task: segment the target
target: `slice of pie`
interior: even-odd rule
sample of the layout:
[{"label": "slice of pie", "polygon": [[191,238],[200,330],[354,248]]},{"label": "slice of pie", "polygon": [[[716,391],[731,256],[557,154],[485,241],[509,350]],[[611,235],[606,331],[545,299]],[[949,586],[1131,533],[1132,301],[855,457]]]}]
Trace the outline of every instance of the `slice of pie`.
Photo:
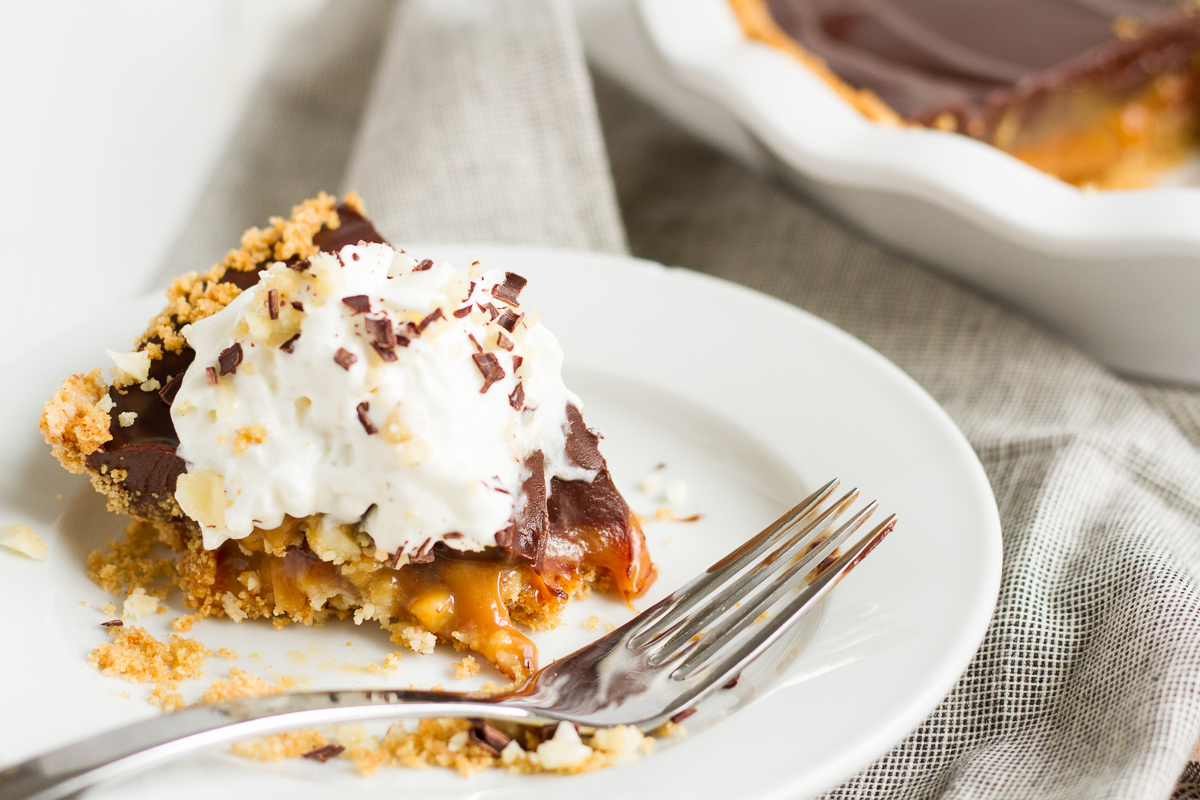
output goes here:
[{"label": "slice of pie", "polygon": [[395,250],[376,232],[353,193],[340,203],[325,194],[243,236],[242,246],[205,274],[183,275],[168,290],[168,305],[128,353],[114,353],[113,383],[107,385],[100,370],[69,377],[43,411],[40,428],[66,470],[87,473],[112,510],[131,516],[133,535],[153,534],[179,552],[177,568],[185,605],[201,614],[317,624],[331,617],[378,620],[400,644],[427,651],[435,638],[478,652],[512,680],[524,678],[537,668],[537,649],[513,622],[535,629],[554,627],[567,600],[598,588],[631,599],[645,590],[655,575],[638,522],[615,487],[576,397],[562,384],[560,345],[521,301],[525,278],[474,264],[463,270]]},{"label": "slice of pie", "polygon": [[1126,188],[1146,185],[1194,151],[1200,136],[1200,18],[1194,4],[1135,0],[1095,3],[1072,0],[729,0],[747,35],[791,53],[872,119],[882,122],[923,125],[978,138],[1068,183],[1095,188]]}]

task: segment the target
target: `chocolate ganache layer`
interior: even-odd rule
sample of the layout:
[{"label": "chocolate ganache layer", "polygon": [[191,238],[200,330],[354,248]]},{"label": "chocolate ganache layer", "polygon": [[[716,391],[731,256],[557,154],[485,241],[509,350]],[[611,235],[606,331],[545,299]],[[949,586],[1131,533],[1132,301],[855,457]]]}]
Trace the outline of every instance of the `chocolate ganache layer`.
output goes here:
[{"label": "chocolate ganache layer", "polygon": [[1132,93],[1156,75],[1188,68],[1200,43],[1200,20],[1161,0],[766,0],[771,16],[786,34],[828,63],[829,67],[851,86],[871,90],[906,119],[922,124],[954,127],[978,138],[989,139],[1006,109],[1086,85],[1114,94]]}]

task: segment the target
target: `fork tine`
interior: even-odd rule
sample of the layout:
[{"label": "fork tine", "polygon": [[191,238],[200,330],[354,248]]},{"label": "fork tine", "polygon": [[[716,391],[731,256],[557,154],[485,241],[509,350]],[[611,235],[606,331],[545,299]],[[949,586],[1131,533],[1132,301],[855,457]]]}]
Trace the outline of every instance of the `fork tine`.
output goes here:
[{"label": "fork tine", "polygon": [[840,484],[836,477],[795,506],[758,534],[712,565],[706,572],[643,613],[640,629],[629,641],[629,647],[639,647],[652,639],[661,635],[678,622],[699,602],[707,599],[711,587],[733,575],[767,551],[773,543],[784,536],[797,524],[815,512]]},{"label": "fork tine", "polygon": [[[755,632],[722,661],[714,664],[712,659],[687,660],[672,673],[672,679],[686,680],[702,670],[710,670],[710,676],[715,678],[714,684],[730,674],[738,671],[779,637],[786,628],[811,608],[835,586],[838,581],[859,563],[894,529],[897,519],[896,514],[891,514],[806,587],[777,615],[763,622]],[[721,652],[731,643],[728,639],[722,645]]]},{"label": "fork tine", "polygon": [[[816,568],[865,523],[877,508],[877,503],[872,502],[855,514],[836,531],[800,557],[782,574],[769,581],[763,581],[753,596],[743,602],[741,606],[677,654],[663,654],[675,657],[687,654],[687,658],[679,666],[685,666],[704,661],[711,652],[721,647],[750,621],[756,620],[788,591],[796,588],[796,579],[806,575]],[[649,659],[652,664],[656,663],[656,654]],[[659,658],[657,663],[665,662],[668,658]]]},{"label": "fork tine", "polygon": [[705,598],[705,602],[694,615],[683,617],[656,636],[646,639],[646,645],[669,633],[670,637],[662,645],[659,653],[651,657],[651,664],[661,663],[681,645],[704,630],[705,626],[744,599],[754,585],[760,585],[770,579],[772,574],[785,566],[792,557],[803,555],[808,547],[822,536],[836,520],[858,498],[858,490],[854,488],[795,534],[782,545],[764,557],[713,596]]}]

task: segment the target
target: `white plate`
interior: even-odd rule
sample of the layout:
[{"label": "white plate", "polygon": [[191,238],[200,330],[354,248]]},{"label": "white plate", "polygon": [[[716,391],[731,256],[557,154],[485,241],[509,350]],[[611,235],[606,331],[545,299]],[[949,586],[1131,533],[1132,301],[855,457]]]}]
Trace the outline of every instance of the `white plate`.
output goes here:
[{"label": "white plate", "polygon": [[[443,770],[386,770],[363,780],[339,762],[257,764],[217,752],[186,759],[98,793],[115,797],[248,795],[252,790],[324,799],[332,786],[342,795],[547,798],[660,798],[803,797],[831,787],[882,754],[914,728],[944,696],[964,670],[985,632],[998,590],[1001,545],[997,511],[984,472],[966,441],[935,402],[898,368],[852,337],[807,313],[760,294],[694,273],[615,256],[517,247],[455,245],[411,249],[462,264],[475,259],[527,275],[526,305],[539,308],[566,348],[569,384],[584,398],[588,423],[607,434],[603,447],[619,486],[636,509],[646,514],[661,504],[635,489],[641,478],[664,461],[663,478],[686,481],[692,499],[677,510],[704,514],[698,523],[651,522],[646,533],[662,575],[641,607],[681,584],[833,475],[858,486],[900,517],[900,527],[832,595],[811,638],[778,684],[729,718],[630,766],[571,778],[479,775],[468,781]],[[7,610],[0,669],[6,690],[0,700],[0,762],[10,763],[72,739],[156,713],[144,701],[149,687],[102,677],[85,664],[88,651],[105,638],[99,606],[111,600],[83,575],[86,553],[121,527],[82,478],[63,473],[34,429],[39,407],[68,372],[102,364],[104,348],[124,350],[160,302],[152,297],[111,311],[108,317],[10,365],[0,406],[0,523],[27,522],[51,544],[46,564],[0,551],[0,594]],[[261,676],[292,675],[313,687],[446,683],[451,688],[470,687],[495,674],[457,683],[450,677],[453,652],[424,657],[408,654],[390,679],[352,670],[391,651],[383,632],[346,623],[275,631],[265,623],[200,620],[190,633],[211,648],[234,647],[238,666]],[[572,606],[561,629],[534,637],[545,658],[564,654],[595,635],[580,624],[589,614],[619,624],[631,614],[618,602],[597,596]],[[160,635],[181,611],[177,599],[170,612],[149,622]],[[208,678],[224,674],[230,663],[210,657]],[[191,700],[208,681],[184,687]]]},{"label": "white plate", "polygon": [[963,136],[931,130],[890,128],[871,123],[789,55],[745,38],[726,0],[578,0],[590,57],[696,134],[759,169],[780,174],[867,233],[1013,303],[1114,368],[1138,375],[1200,384],[1200,225],[1200,190],[1180,186],[1116,192],[1084,192],[1041,173],[997,149]]}]

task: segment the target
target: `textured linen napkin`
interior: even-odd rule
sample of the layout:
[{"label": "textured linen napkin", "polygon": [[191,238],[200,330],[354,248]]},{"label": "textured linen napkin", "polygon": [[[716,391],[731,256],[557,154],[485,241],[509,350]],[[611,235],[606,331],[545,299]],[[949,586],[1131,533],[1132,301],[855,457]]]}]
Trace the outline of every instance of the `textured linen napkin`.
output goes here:
[{"label": "textured linen napkin", "polygon": [[162,277],[209,264],[247,227],[324,188],[358,188],[383,232],[395,240],[494,240],[622,251],[718,275],[788,300],[837,324],[881,351],[929,389],[969,437],[993,484],[1003,522],[1005,553],[1000,603],[979,654],[954,690],[921,727],[885,757],[830,795],[837,798],[1155,798],[1200,796],[1200,766],[1187,764],[1200,730],[1200,406],[1193,392],[1132,386],[997,303],[859,237],[805,201],[767,183],[681,133],[618,89],[599,80],[594,94],[567,6],[556,0],[402,0],[341,0],[284,52],[266,80]]}]

